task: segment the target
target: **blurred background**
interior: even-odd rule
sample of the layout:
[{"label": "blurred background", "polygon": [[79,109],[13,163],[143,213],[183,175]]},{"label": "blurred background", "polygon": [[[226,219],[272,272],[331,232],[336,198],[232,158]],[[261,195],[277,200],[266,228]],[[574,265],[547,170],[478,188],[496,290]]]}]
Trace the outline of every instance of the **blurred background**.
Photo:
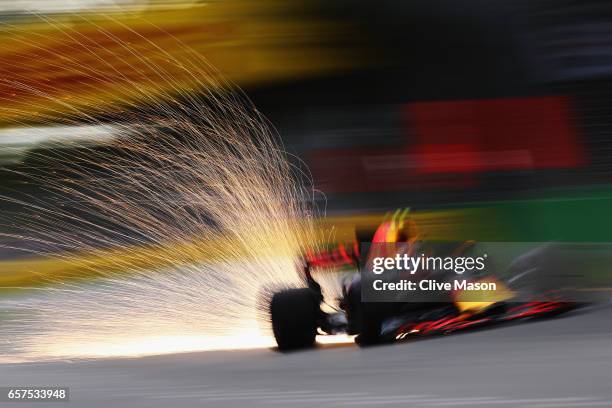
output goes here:
[{"label": "blurred background", "polygon": [[[44,197],[47,189],[22,175],[38,171],[53,174],[52,158],[69,149],[103,149],[113,138],[112,126],[51,126],[48,111],[60,119],[71,113],[33,94],[15,92],[10,81],[22,81],[82,107],[103,124],[106,110],[123,97],[120,78],[95,84],[74,65],[57,58],[57,52],[68,50],[77,62],[81,51],[57,27],[66,24],[91,41],[101,27],[137,49],[152,39],[163,46],[166,37],[145,38],[133,35],[132,28],[146,33],[145,20],[207,58],[220,73],[239,86],[276,127],[288,152],[311,169],[317,200],[328,216],[324,223],[335,227],[338,239],[351,240],[356,228],[376,225],[387,210],[407,206],[416,209],[421,222],[430,226],[430,236],[480,240],[602,242],[610,239],[612,192],[612,5],[605,1],[535,0],[474,0],[348,1],[263,0],[177,1],[34,0],[30,1],[0,1],[0,18],[5,28],[0,39],[0,157],[2,194],[15,198]],[[16,283],[8,278],[16,263],[5,263],[0,275],[6,285]],[[0,257],[6,261],[23,256],[14,250],[2,249]],[[178,59],[190,57],[185,49],[173,48],[168,51]],[[19,205],[3,203],[5,214],[19,211]],[[62,205],[70,205],[69,197],[62,197]],[[5,238],[3,245],[19,246]],[[125,52],[126,65],[134,57]],[[112,15],[112,22],[99,17]],[[36,158],[45,157],[44,167]]]},{"label": "blurred background", "polygon": [[[292,161],[309,168],[321,217],[317,225],[328,239],[332,259],[339,242],[353,242],[358,231],[374,229],[389,211],[408,206],[425,239],[455,241],[476,240],[492,248],[502,241],[505,261],[511,262],[509,248],[527,249],[552,240],[577,246],[574,257],[610,300],[612,253],[607,246],[612,236],[612,1],[601,0],[0,0],[0,362],[28,361],[32,364],[1,365],[0,383],[71,386],[71,403],[88,407],[135,406],[187,406],[237,407],[243,404],[309,406],[363,405],[569,407],[610,406],[610,309],[571,318],[365,350],[323,350],[285,355],[237,348],[269,348],[276,344],[270,333],[262,333],[253,305],[267,270],[241,255],[229,242],[178,242],[150,246],[146,235],[130,237],[110,219],[93,214],[56,186],[74,175],[66,158],[80,158],[75,167],[90,166],[95,175],[120,152],[113,148],[119,123],[148,110],[146,101],[130,99],[133,84],[155,99],[176,101],[177,94],[203,93],[179,64],[166,63],[162,48],[173,61],[193,61],[193,52],[206,58],[221,74],[245,93],[277,130]],[[112,247],[81,253],[43,257],[36,254],[38,236],[23,237],[24,230],[51,226],[37,206],[65,211],[55,235],[88,239],[86,225],[113,232]],[[212,349],[235,350],[231,353],[188,354],[102,362],[78,361],[84,357],[138,356]],[[275,268],[279,282],[298,280],[293,259],[280,259]],[[132,280],[110,274],[106,280],[70,280],[119,267],[134,272]],[[138,56],[162,66],[173,82],[151,83],[159,74]],[[226,249],[238,259],[220,266],[208,254]],[[69,362],[36,364],[57,356]],[[157,262],[170,252],[170,266]],[[81,186],[94,197],[96,186]],[[121,243],[145,242],[138,249]],[[191,261],[191,270],[176,261]]]}]

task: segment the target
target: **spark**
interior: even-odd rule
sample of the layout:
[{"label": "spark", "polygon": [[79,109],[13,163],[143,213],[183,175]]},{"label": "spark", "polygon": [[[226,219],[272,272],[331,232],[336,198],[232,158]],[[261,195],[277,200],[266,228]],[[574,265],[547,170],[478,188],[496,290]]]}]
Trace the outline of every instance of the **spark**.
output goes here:
[{"label": "spark", "polygon": [[[5,237],[27,243],[18,248],[60,262],[65,269],[75,271],[73,277],[32,271],[42,285],[1,297],[3,341],[0,354],[14,360],[156,354],[171,352],[270,346],[274,343],[266,326],[266,293],[273,288],[304,284],[294,268],[305,248],[314,248],[322,240],[313,223],[317,214],[307,171],[289,159],[272,127],[243,94],[210,66],[203,57],[159,30],[164,47],[107,16],[118,31],[107,30],[99,21],[80,18],[98,30],[86,39],[76,26],[41,17],[61,38],[62,47],[40,46],[36,41],[37,32],[25,34],[26,28],[4,25],[11,40],[29,50],[22,61],[40,60],[59,78],[68,71],[82,77],[81,94],[65,99],[61,81],[32,81],[19,62],[0,61],[1,71],[10,72],[1,85],[20,94],[20,102],[0,107],[1,120],[26,129],[33,125],[20,119],[38,111],[36,126],[112,126],[114,134],[104,149],[82,143],[78,149],[54,149],[53,157],[32,155],[40,165],[22,172],[42,187],[46,195],[21,198],[3,195],[2,200],[21,209],[0,215]],[[94,92],[110,82],[118,85],[113,94]],[[167,51],[170,46],[184,49],[180,62]],[[127,53],[131,56],[129,63],[117,57]],[[140,248],[125,255],[126,248]]]}]

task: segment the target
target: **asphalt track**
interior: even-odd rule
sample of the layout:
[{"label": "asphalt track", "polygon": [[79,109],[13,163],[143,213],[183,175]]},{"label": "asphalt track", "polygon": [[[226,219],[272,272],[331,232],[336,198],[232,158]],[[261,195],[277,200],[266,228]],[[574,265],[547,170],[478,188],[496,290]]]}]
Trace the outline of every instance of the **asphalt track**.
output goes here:
[{"label": "asphalt track", "polygon": [[366,349],[359,349],[352,345],[328,345],[312,351],[283,354],[267,349],[240,351],[206,352],[135,358],[18,364],[0,365],[0,386],[25,385],[61,385],[70,387],[71,402],[41,403],[0,403],[8,407],[185,407],[394,407],[528,407],[543,408],[566,407],[612,407],[612,308],[605,306],[591,311],[558,318]]}]

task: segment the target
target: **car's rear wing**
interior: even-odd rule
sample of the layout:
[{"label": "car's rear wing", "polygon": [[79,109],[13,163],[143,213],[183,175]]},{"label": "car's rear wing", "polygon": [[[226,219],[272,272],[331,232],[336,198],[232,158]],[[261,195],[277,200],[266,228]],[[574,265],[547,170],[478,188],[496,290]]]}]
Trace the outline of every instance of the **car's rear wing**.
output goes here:
[{"label": "car's rear wing", "polygon": [[356,241],[351,244],[346,244],[340,243],[335,247],[318,251],[310,250],[305,254],[306,261],[312,268],[337,268],[357,265],[359,260],[360,252],[358,243]]}]

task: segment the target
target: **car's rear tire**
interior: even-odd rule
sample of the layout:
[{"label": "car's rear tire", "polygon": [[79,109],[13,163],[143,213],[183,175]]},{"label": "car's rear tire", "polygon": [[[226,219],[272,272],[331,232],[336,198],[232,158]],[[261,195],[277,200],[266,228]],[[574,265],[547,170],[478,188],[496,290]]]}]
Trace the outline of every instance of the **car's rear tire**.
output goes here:
[{"label": "car's rear tire", "polygon": [[361,333],[356,337],[356,342],[359,346],[364,347],[376,345],[380,344],[382,342],[381,331],[383,319],[386,314],[386,304],[370,302],[361,302]]},{"label": "car's rear tire", "polygon": [[279,350],[286,351],[313,347],[315,343],[317,324],[317,318],[319,306],[316,300],[316,295],[311,289],[305,288],[284,290],[273,295],[270,308],[273,331]]}]

